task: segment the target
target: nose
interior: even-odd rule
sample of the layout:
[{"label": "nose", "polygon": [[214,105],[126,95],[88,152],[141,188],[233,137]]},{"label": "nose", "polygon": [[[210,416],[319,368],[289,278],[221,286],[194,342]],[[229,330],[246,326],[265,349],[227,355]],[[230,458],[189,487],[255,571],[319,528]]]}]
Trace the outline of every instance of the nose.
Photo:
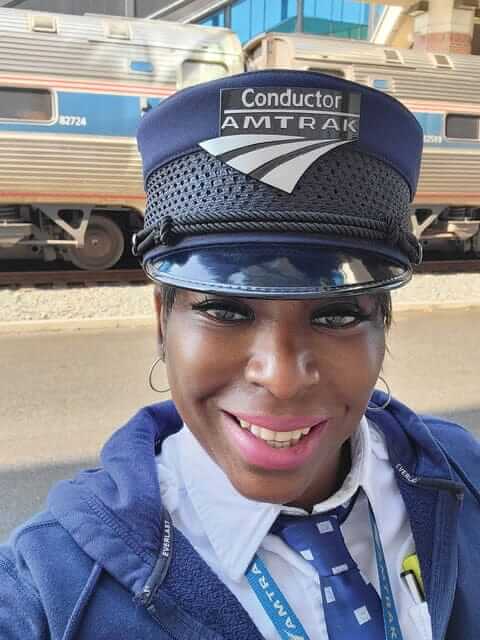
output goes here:
[{"label": "nose", "polygon": [[245,369],[245,378],[249,383],[262,387],[279,400],[288,400],[299,396],[320,381],[320,372],[314,351],[305,339],[291,332],[276,328],[272,328],[258,336]]}]

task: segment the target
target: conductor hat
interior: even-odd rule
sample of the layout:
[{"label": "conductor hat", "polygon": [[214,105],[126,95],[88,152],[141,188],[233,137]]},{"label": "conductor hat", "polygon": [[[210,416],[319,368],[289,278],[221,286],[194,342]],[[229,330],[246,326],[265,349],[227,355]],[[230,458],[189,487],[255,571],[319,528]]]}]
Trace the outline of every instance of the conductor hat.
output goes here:
[{"label": "conductor hat", "polygon": [[134,239],[134,252],[141,257],[145,271],[153,281],[195,290],[251,297],[276,298],[308,298],[361,293],[399,287],[411,278],[413,264],[421,261],[421,247],[409,229],[409,207],[415,193],[419,173],[423,135],[417,120],[401,103],[385,93],[339,78],[315,72],[279,70],[245,73],[190,87],[169,97],[143,118],[138,131],[138,143],[143,162],[147,203],[143,228]]}]

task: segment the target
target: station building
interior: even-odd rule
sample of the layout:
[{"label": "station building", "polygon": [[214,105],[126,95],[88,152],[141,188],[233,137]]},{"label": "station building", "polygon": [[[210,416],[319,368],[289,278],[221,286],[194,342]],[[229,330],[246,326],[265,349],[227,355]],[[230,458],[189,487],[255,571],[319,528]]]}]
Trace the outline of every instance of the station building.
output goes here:
[{"label": "station building", "polygon": [[235,31],[243,44],[260,33],[273,31],[280,32],[302,31],[319,35],[369,41],[401,48],[420,48],[435,52],[472,54],[480,54],[480,0],[384,0],[377,2],[366,0],[0,0],[0,7],[7,7],[76,14],[92,13],[166,20],[215,26],[228,27]]}]

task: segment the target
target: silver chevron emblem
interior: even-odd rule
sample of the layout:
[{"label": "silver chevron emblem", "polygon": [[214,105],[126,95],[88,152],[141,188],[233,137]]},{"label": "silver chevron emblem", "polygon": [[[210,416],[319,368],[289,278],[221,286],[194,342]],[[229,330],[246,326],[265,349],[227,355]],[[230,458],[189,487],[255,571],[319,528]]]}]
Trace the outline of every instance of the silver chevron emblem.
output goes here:
[{"label": "silver chevron emblem", "polygon": [[351,141],[339,138],[318,140],[301,136],[293,136],[278,134],[237,134],[217,137],[198,143],[204,150],[230,166],[267,184],[288,193],[292,192],[300,178],[311,165],[320,157],[332,150]]}]

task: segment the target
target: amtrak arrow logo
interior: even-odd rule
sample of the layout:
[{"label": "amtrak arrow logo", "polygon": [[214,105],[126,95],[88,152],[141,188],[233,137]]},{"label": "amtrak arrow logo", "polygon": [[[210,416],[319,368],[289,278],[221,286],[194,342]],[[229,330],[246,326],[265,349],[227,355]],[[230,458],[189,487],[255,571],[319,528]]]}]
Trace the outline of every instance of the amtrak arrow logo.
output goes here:
[{"label": "amtrak arrow logo", "polygon": [[246,88],[223,90],[221,97],[220,136],[200,142],[199,146],[230,166],[263,182],[291,194],[299,180],[311,164],[326,153],[359,137],[360,112],[360,93],[300,88]]}]

